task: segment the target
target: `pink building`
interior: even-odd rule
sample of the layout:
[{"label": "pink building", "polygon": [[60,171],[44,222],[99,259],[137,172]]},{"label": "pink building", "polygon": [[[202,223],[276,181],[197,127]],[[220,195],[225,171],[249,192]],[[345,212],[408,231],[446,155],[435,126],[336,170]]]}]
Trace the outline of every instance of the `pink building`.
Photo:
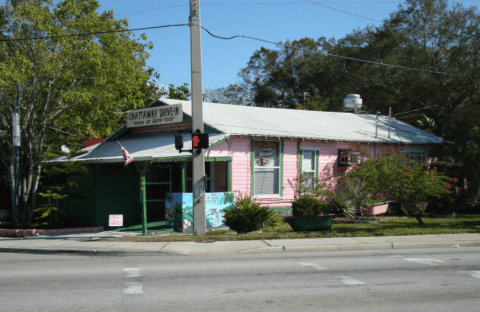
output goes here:
[{"label": "pink building", "polygon": [[[205,132],[209,133],[209,148],[205,150],[207,185],[207,192],[222,192],[231,191],[255,197],[263,203],[282,211],[289,208],[294,197],[295,184],[299,173],[323,181],[328,177],[347,169],[349,164],[348,151],[365,147],[374,158],[391,146],[408,153],[426,154],[433,145],[442,143],[443,139],[392,118],[389,126],[388,117],[344,112],[329,112],[250,107],[224,104],[204,103],[203,108]],[[117,174],[117,179],[112,178],[110,184],[122,179],[138,180],[139,173],[135,166],[129,165],[127,169],[123,168],[124,161],[120,149],[120,143],[138,163],[150,165],[147,174],[147,203],[150,216],[161,219],[164,214],[165,193],[182,192],[192,192],[191,154],[187,152],[178,153],[174,145],[174,134],[183,133],[186,151],[191,148],[191,102],[171,99],[159,99],[149,107],[171,112],[178,108],[181,114],[175,122],[156,125],[152,122],[136,121],[142,125],[125,126],[103,142],[87,148],[87,153],[71,160],[81,160],[93,166],[102,180]],[[126,194],[122,190],[123,202],[140,202],[140,183],[129,183],[135,189]],[[107,193],[101,192],[97,196],[105,197]],[[117,199],[112,197],[109,203]]]}]

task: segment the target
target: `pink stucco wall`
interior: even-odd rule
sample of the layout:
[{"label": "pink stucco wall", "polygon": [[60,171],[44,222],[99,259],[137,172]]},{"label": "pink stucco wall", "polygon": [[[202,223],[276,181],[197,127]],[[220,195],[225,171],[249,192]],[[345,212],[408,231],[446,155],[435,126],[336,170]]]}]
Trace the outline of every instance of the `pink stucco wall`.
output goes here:
[{"label": "pink stucco wall", "polygon": [[[259,198],[258,201],[269,206],[291,206],[291,203],[294,199],[295,186],[299,171],[298,147],[300,141],[300,147],[304,146],[315,147],[319,149],[318,177],[320,183],[327,183],[330,187],[335,187],[335,182],[328,178],[341,172],[349,168],[337,166],[338,149],[357,149],[361,147],[366,148],[369,154],[375,158],[381,153],[392,147],[414,151],[420,151],[430,148],[427,146],[421,146],[403,147],[399,146],[358,143],[339,142],[314,140],[286,139],[282,139],[284,155],[283,158],[283,196],[278,196],[270,198]],[[236,197],[240,194],[249,196],[252,192],[251,187],[251,142],[250,137],[244,136],[233,136],[228,139],[210,148],[205,154],[206,157],[223,157],[228,156],[232,157],[232,190],[236,193]]]}]

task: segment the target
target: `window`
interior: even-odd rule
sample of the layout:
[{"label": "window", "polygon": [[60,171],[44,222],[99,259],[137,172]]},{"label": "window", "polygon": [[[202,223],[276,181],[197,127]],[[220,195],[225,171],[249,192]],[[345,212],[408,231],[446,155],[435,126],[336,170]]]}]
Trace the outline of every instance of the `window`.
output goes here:
[{"label": "window", "polygon": [[[214,162],[205,162],[205,173],[207,177],[207,181],[205,189],[205,192],[215,192],[214,166]],[[192,192],[192,180],[193,182],[192,162],[189,162],[187,166],[186,191],[190,193]]]},{"label": "window", "polygon": [[254,141],[254,195],[280,195],[280,142],[276,141]]},{"label": "window", "polygon": [[412,153],[411,152],[406,155],[408,155],[408,159],[410,160],[422,162],[426,159],[425,158],[426,154],[424,153],[420,153],[418,152]]},{"label": "window", "polygon": [[407,156],[408,160],[408,164],[410,165],[412,161],[421,162],[419,163],[424,163],[425,161],[426,156],[426,152],[416,151],[406,150],[408,151],[403,150],[402,153]]},{"label": "window", "polygon": [[170,165],[166,165],[162,166],[158,165],[153,165],[148,168],[146,175],[146,196],[147,202],[156,201],[165,201],[165,194],[171,192],[171,176]]},{"label": "window", "polygon": [[302,160],[302,173],[306,179],[304,183],[304,187],[309,189],[313,189],[315,182],[316,175],[315,175],[317,167],[316,156],[316,151],[314,150],[302,150],[303,157]]},{"label": "window", "polygon": [[350,166],[355,163],[359,160],[360,154],[357,152],[353,152],[352,149],[338,149],[338,166]]}]

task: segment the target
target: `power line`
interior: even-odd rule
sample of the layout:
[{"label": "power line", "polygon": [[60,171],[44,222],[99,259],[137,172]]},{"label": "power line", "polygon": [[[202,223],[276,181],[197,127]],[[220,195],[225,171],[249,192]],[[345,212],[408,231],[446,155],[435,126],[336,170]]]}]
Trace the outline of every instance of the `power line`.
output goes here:
[{"label": "power line", "polygon": [[356,14],[341,10],[325,5],[324,4],[308,0],[303,0],[306,2],[317,5],[333,10],[346,14],[357,17],[373,21],[383,23],[383,21],[378,20],[366,17]]},{"label": "power line", "polygon": [[[395,116],[408,113],[417,111],[422,110],[433,107],[439,106],[442,104],[436,104],[438,105],[433,105],[428,107],[422,108],[417,109],[405,112],[398,113],[392,116]],[[403,119],[403,116],[402,117]]]},{"label": "power line", "polygon": [[[297,47],[290,45],[285,45],[287,46],[301,50],[314,53],[322,54],[326,56],[329,56],[346,59],[367,63],[384,66],[412,70],[420,71],[424,72],[440,74],[456,76],[464,76],[460,74],[452,74],[454,73],[436,71],[424,69],[409,67],[398,65],[383,63],[355,58],[333,54],[327,52],[311,50],[301,47]],[[282,42],[275,42],[267,40],[249,36],[241,35],[236,35],[229,37],[224,37],[213,34],[209,30],[202,26],[202,27],[207,33],[213,37],[224,40],[230,40],[236,38],[245,38],[263,42],[272,44],[276,45],[280,47],[282,46]]]},{"label": "power line", "polygon": [[60,35],[50,36],[35,37],[23,38],[5,39],[1,39],[0,42],[5,42],[22,41],[33,40],[50,39],[68,37],[76,37],[94,35],[110,33],[120,33],[133,31],[146,30],[165,28],[172,27],[185,26],[189,26],[189,24],[174,24],[170,25],[156,26],[140,28],[132,29],[117,30],[107,31],[100,31],[87,33],[73,34]]},{"label": "power line", "polygon": [[[157,29],[163,28],[185,26],[189,26],[189,24],[173,24],[171,25],[155,26],[142,28],[118,30],[93,32],[87,33],[50,36],[23,38],[5,39],[1,39],[0,42],[24,41],[29,40],[34,40],[49,39],[67,37],[75,37],[111,33],[119,33],[133,31]],[[399,68],[418,71],[456,76],[462,76],[464,75],[436,71],[409,67],[366,60],[344,56],[333,54],[327,52],[311,50],[301,47],[294,47],[290,45],[290,47],[309,52],[323,54],[323,55],[352,60],[377,65]],[[230,40],[236,38],[245,38],[276,45],[280,47],[282,46],[282,42],[276,42],[254,37],[242,35],[236,35],[229,37],[224,37],[213,34],[205,27],[201,26],[207,33],[213,37],[224,40]]]},{"label": "power line", "polygon": [[396,118],[394,119],[400,120],[413,118],[418,117],[422,117],[426,115],[422,114],[411,114],[413,115],[402,116],[398,118]]}]

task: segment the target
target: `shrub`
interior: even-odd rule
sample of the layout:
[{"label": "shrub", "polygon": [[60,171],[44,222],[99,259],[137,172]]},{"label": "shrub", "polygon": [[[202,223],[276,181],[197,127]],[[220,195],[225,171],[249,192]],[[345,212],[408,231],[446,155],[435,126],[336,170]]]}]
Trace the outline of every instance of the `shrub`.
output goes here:
[{"label": "shrub", "polygon": [[264,223],[274,219],[275,213],[267,207],[269,206],[261,207],[259,203],[254,203],[255,199],[251,199],[250,197],[244,197],[240,195],[235,204],[235,209],[225,212],[225,224],[234,231],[241,233],[245,233],[255,231],[261,229]]},{"label": "shrub", "polygon": [[276,212],[272,212],[274,213],[268,218],[266,222],[267,226],[271,226],[275,227],[282,226],[286,223],[285,222],[284,218],[277,213]]},{"label": "shrub", "polygon": [[338,189],[333,192],[331,192],[328,198],[328,207],[332,213],[333,213],[337,216],[341,216],[349,218],[353,218],[360,212],[359,207],[355,202],[351,194],[347,190],[343,189]]},{"label": "shrub", "polygon": [[[65,213],[64,209],[58,207],[58,200],[63,199],[69,195],[65,194],[63,195],[55,193],[51,190],[47,190],[47,193],[37,193],[43,197],[48,198],[48,204],[44,204],[37,208],[33,210],[34,214],[35,221],[39,223],[43,226],[50,227],[55,227],[63,224],[64,217]],[[56,204],[51,203],[52,199],[56,201]]]},{"label": "shrub", "polygon": [[314,218],[323,214],[327,209],[326,203],[317,199],[310,195],[305,195],[292,202],[292,213],[294,217]]}]

